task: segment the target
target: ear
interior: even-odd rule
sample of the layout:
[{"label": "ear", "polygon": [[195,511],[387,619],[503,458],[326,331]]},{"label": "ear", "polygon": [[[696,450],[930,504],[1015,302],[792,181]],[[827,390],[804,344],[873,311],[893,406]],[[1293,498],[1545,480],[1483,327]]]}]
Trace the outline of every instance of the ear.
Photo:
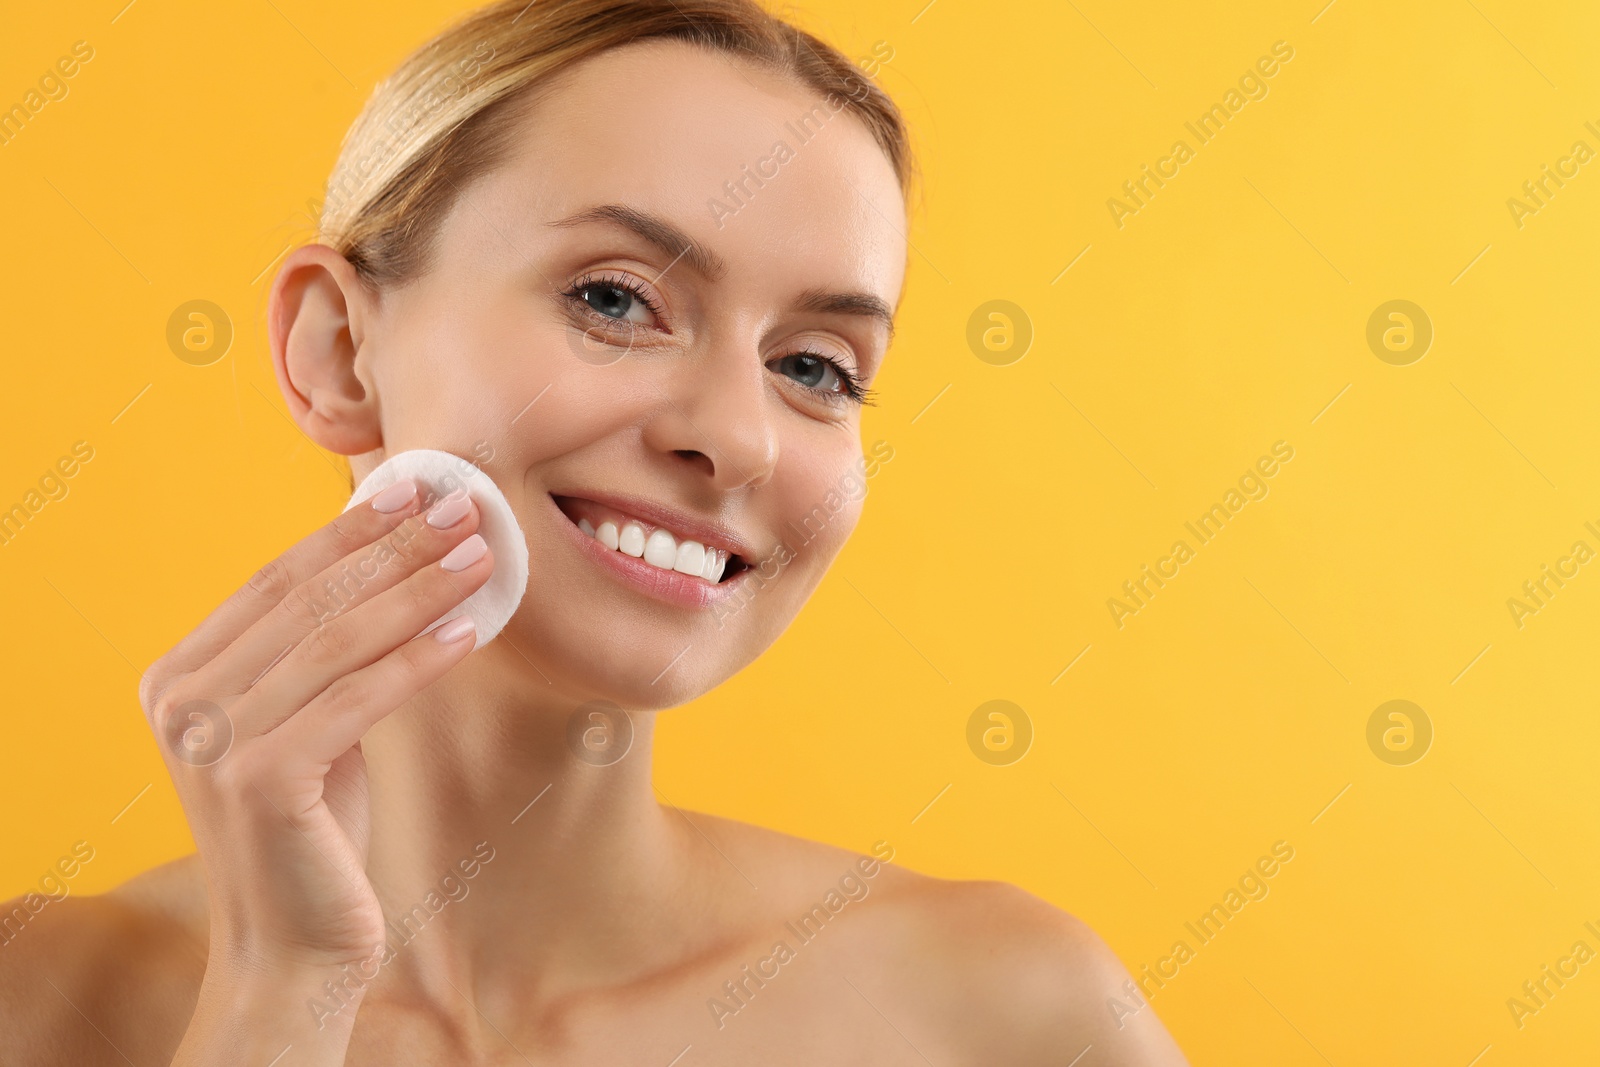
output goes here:
[{"label": "ear", "polygon": [[268,332],[275,373],[294,421],[318,444],[338,454],[357,455],[382,446],[377,396],[364,366],[357,366],[366,325],[376,310],[376,297],[345,258],[323,244],[309,244],[293,250],[277,273],[268,302]]}]

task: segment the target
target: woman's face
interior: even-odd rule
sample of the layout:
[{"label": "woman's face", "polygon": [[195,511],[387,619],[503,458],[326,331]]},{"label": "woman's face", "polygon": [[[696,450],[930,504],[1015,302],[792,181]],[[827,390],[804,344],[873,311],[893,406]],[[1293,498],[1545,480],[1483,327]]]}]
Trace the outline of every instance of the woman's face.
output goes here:
[{"label": "woman's face", "polygon": [[[749,663],[787,627],[858,521],[865,485],[856,388],[871,384],[885,353],[906,263],[906,212],[894,171],[866,128],[848,113],[748,64],[673,42],[651,42],[610,51],[573,69],[521,117],[513,157],[462,190],[438,237],[429,271],[414,283],[383,294],[363,317],[356,371],[377,399],[384,452],[437,447],[475,460],[503,488],[527,535],[531,569],[527,594],[505,634],[523,657],[577,701],[604,697],[629,708],[668,707],[703,693]],[[687,542],[736,558],[716,582],[716,567]]]}]

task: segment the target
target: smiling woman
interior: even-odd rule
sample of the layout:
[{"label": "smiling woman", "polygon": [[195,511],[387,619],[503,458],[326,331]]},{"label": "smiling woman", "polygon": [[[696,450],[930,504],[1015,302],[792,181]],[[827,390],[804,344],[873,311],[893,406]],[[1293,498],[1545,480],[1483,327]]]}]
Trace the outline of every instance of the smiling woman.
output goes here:
[{"label": "smiling woman", "polygon": [[[937,880],[884,862],[868,892],[833,891],[863,856],[659,803],[650,779],[653,714],[706,693],[755,660],[794,620],[860,519],[863,479],[888,455],[862,449],[860,415],[885,356],[905,279],[911,158],[900,112],[836,50],[743,0],[521,0],[475,11],[407,59],[376,91],[346,140],[316,241],[289,254],[272,286],[268,332],[277,381],[300,428],[364,478],[388,457],[418,448],[479,457],[521,526],[531,562],[526,594],[503,632],[474,652],[471,623],[421,631],[485,584],[496,565],[467,496],[423,508],[417,487],[402,480],[349,510],[268,564],[147,671],[139,696],[157,738],[181,737],[184,709],[203,702],[232,740],[216,760],[163,753],[199,850],[104,895],[51,906],[0,959],[0,1013],[8,1063],[871,1063],[1173,1065],[1184,1061],[1152,1011],[1118,1017],[1129,973],[1083,923],[1008,884]],[[709,218],[704,204],[793,119],[832,102],[839,112],[732,221]],[[388,926],[475,842],[494,840],[494,866],[398,954],[386,943]],[[314,613],[322,583],[381,543],[385,562],[327,617]],[[781,954],[782,981],[736,996],[727,977]],[[584,747],[595,733],[623,738],[600,759]]]}]

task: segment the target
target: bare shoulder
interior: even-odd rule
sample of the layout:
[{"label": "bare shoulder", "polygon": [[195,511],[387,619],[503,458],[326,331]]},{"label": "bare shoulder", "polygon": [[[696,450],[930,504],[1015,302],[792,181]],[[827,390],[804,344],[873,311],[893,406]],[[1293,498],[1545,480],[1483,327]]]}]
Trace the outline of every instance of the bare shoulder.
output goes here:
[{"label": "bare shoulder", "polygon": [[946,880],[899,869],[886,931],[885,958],[901,960],[904,973],[895,977],[917,988],[921,1002],[937,1013],[927,1024],[948,1023],[947,1040],[975,1062],[997,1060],[1014,1064],[1060,1064],[1092,1049],[1084,1061],[1100,1067],[1184,1067],[1186,1060],[1112,949],[1086,922],[1016,886],[998,881]]},{"label": "bare shoulder", "polygon": [[741,862],[801,938],[809,936],[812,926],[840,930],[828,936],[843,973],[849,973],[858,994],[917,1045],[919,1036],[959,1062],[1060,1065],[1093,1048],[1082,1064],[1098,1067],[1185,1067],[1186,1060],[1114,952],[1086,922],[1016,886],[996,881],[942,879],[903,868],[890,841],[880,841],[861,854],[738,822],[696,814],[692,822],[735,866]]},{"label": "bare shoulder", "polygon": [[155,868],[102,895],[51,897],[35,892],[0,903],[0,1033],[6,1034],[7,1067],[69,1063],[86,1065],[167,1062],[178,1044],[195,1002],[206,961],[204,905],[198,870],[191,857]]}]

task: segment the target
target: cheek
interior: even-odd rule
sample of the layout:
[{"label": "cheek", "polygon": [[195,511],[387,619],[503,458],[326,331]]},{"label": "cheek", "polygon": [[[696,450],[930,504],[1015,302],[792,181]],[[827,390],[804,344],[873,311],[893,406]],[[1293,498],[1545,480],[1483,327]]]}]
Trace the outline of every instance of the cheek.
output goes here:
[{"label": "cheek", "polygon": [[536,313],[535,301],[525,295],[493,301],[481,297],[469,307],[446,299],[416,307],[397,328],[373,367],[382,398],[385,440],[390,449],[432,447],[459,450],[471,447],[524,466],[564,454],[598,439],[638,416],[628,402],[625,365],[597,366],[584,362],[573,349],[575,331]]},{"label": "cheek", "polygon": [[782,524],[780,535],[796,557],[794,564],[815,572],[813,577],[818,579],[851,535],[861,515],[862,499],[853,498],[851,476],[860,451],[852,449],[832,462],[796,463],[798,473],[782,492]]},{"label": "cheek", "polygon": [[527,421],[516,416],[552,377],[518,355],[528,347],[526,339],[516,347],[505,346],[499,325],[493,318],[434,301],[417,300],[374,341],[377,354],[372,360],[372,374],[380,397],[385,445],[389,452],[422,447],[451,449],[485,440],[498,454],[507,442],[510,432]]},{"label": "cheek", "polygon": [[749,588],[755,591],[741,602],[749,605],[738,612],[735,623],[746,660],[752,659],[781,635],[814,593],[860,519],[863,501],[850,497],[849,475],[859,455],[858,449],[841,456],[796,455],[799,445],[786,441],[788,464],[781,463],[776,477],[762,489],[772,490],[761,520],[770,527],[773,544],[761,560],[755,562]]},{"label": "cheek", "polygon": [[561,331],[546,331],[550,344],[559,346],[556,354],[528,360],[527,366],[513,361],[479,387],[500,412],[498,440],[517,471],[531,476],[549,470],[547,464],[600,451],[611,457],[627,456],[623,470],[638,471],[640,435],[660,413],[664,389],[656,377],[658,368],[630,365],[626,359],[605,367],[590,366],[573,359],[565,346],[568,339]]}]

